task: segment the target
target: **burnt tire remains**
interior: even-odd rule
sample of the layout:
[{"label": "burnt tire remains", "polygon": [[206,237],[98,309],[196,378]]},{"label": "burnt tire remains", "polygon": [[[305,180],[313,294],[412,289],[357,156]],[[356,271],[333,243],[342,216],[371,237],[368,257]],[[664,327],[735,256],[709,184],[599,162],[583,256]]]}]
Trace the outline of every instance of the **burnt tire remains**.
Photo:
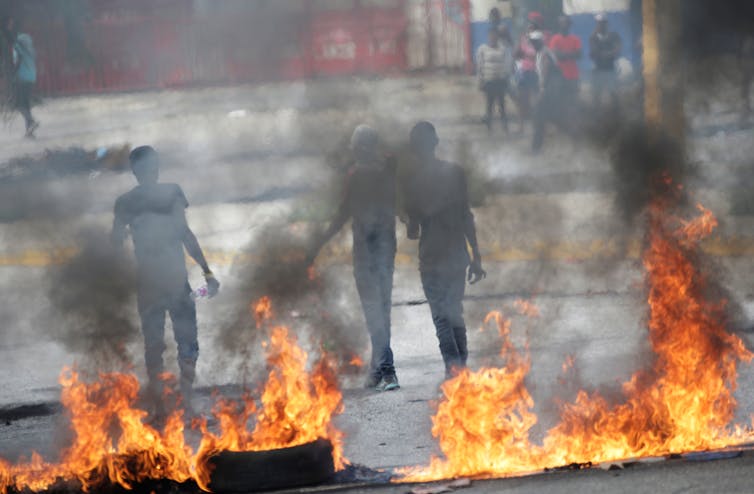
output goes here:
[{"label": "burnt tire remains", "polygon": [[210,464],[213,469],[209,486],[214,493],[252,492],[320,484],[331,479],[335,473],[332,444],[328,440],[320,439],[319,440],[298,446],[276,450],[245,452],[223,452],[210,459]]}]

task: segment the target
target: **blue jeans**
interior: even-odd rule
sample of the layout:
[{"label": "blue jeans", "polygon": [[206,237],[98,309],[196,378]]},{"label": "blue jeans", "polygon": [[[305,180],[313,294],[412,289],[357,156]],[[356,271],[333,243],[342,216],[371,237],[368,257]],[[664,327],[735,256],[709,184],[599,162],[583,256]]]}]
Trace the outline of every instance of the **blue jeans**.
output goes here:
[{"label": "blue jeans", "polygon": [[375,378],[379,378],[395,374],[393,355],[390,345],[391,333],[391,324],[392,288],[394,268],[395,248],[395,238],[377,236],[373,238],[355,241],[353,262],[355,283],[358,291],[371,341],[372,353],[370,367],[370,371]]},{"label": "blue jeans", "polygon": [[422,270],[420,274],[425,295],[429,304],[439,343],[439,347],[446,367],[446,374],[450,374],[454,368],[462,368],[466,366],[468,355],[468,349],[465,323],[463,317],[463,307],[462,302],[465,291],[465,284],[466,268],[450,270]]},{"label": "blue jeans", "polygon": [[181,374],[181,386],[184,391],[189,391],[193,383],[195,375],[195,368],[199,352],[197,334],[196,305],[190,295],[191,291],[190,286],[186,283],[185,289],[177,294],[158,297],[139,298],[139,308],[145,345],[145,362],[148,376],[151,385],[157,385],[160,377],[164,370],[163,361],[163,353],[166,347],[164,339],[165,321],[166,312],[170,314],[173,325],[174,336],[178,349],[178,357]]}]

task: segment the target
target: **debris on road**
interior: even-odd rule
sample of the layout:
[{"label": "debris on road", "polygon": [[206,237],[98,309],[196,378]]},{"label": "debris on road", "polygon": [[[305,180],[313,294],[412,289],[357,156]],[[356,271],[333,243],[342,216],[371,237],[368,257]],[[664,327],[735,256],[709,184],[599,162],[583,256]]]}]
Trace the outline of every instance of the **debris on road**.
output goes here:
[{"label": "debris on road", "polygon": [[81,147],[72,147],[65,149],[46,149],[42,154],[15,158],[5,163],[0,166],[0,182],[11,182],[40,179],[52,179],[75,175],[106,171],[120,172],[128,169],[129,164],[128,157],[131,146],[127,142],[122,145],[106,147],[100,147],[94,150],[87,150]]},{"label": "debris on road", "polygon": [[441,494],[455,491],[455,490],[469,487],[473,484],[470,479],[462,478],[464,479],[457,479],[448,483],[432,484],[434,485],[416,487],[409,491],[409,494]]}]

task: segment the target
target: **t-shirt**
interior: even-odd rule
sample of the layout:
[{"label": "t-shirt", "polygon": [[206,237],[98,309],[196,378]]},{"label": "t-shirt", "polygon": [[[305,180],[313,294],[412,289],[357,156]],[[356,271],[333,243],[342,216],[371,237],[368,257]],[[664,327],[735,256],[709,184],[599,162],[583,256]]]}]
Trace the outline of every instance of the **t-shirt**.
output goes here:
[{"label": "t-shirt", "polygon": [[[572,55],[578,53],[582,48],[582,44],[579,37],[572,34],[568,35],[564,35],[557,33],[550,39],[549,48],[555,52],[563,52]],[[579,69],[576,59],[566,59],[564,60],[559,60],[558,64],[565,79],[568,80],[579,80]]]},{"label": "t-shirt", "polygon": [[485,43],[479,46],[476,55],[476,60],[478,75],[483,82],[499,79],[506,79],[513,74],[514,63],[513,54],[511,48],[501,42],[497,46],[493,47]]},{"label": "t-shirt", "polygon": [[620,44],[620,38],[618,34],[614,32],[609,32],[605,35],[594,32],[590,38],[590,55],[594,63],[595,70],[606,70],[615,71],[615,62],[618,56],[615,52]]},{"label": "t-shirt", "polygon": [[155,184],[151,185],[140,185],[118,198],[115,204],[115,217],[130,228],[138,267],[140,295],[158,297],[176,294],[185,289],[187,282],[187,273],[183,248],[183,241],[186,227],[184,211],[188,206],[188,202],[180,186],[173,184]]},{"label": "t-shirt", "polygon": [[345,190],[344,207],[348,208],[348,212],[352,219],[352,227],[354,251],[354,259],[359,258],[363,255],[368,255],[367,248],[377,243],[388,249],[395,249],[395,229],[396,177],[395,163],[390,160],[380,164],[356,164],[349,169]]},{"label": "t-shirt", "polygon": [[[520,65],[521,71],[536,71],[536,50],[529,39],[529,33],[525,32],[520,37],[517,53],[517,56],[520,60]],[[544,41],[545,45],[549,44],[550,34],[548,31],[543,31]]]},{"label": "t-shirt", "polygon": [[31,36],[22,32],[17,37],[13,45],[13,60],[17,67],[16,79],[21,82],[32,83],[36,82],[37,75],[36,68],[36,54]]},{"label": "t-shirt", "polygon": [[466,268],[470,262],[466,236],[467,225],[474,220],[469,204],[465,172],[458,165],[436,159],[433,164],[422,166],[407,179],[406,190],[406,210],[411,221],[419,223],[420,229],[419,252],[420,270],[445,270],[452,271]]}]

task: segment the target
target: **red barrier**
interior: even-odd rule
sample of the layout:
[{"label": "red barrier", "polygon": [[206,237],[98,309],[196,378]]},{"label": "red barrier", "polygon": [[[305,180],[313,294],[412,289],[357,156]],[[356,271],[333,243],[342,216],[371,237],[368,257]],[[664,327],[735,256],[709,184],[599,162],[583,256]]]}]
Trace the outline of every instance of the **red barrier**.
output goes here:
[{"label": "red barrier", "polygon": [[313,71],[318,74],[334,75],[364,73],[383,73],[393,70],[401,70],[406,68],[406,36],[407,20],[403,9],[358,9],[351,11],[318,13],[312,20],[312,37]]},{"label": "red barrier", "polygon": [[[53,22],[37,26],[32,31],[38,51],[39,91],[48,94],[66,94],[88,92],[134,90],[200,84],[235,83],[264,80],[301,79],[314,75],[379,74],[406,69],[406,37],[407,21],[404,8],[400,2],[398,7],[382,8],[356,8],[344,11],[313,12],[309,10],[288,29],[296,35],[282,35],[269,41],[276,51],[272,55],[266,46],[261,50],[249,50],[257,41],[243,18],[217,16],[212,19],[187,17],[185,9],[180,10],[181,15],[103,15],[96,17],[85,26],[86,56],[77,59],[69,51],[67,35],[61,22]],[[185,2],[176,1],[175,5],[183,6]]]}]

